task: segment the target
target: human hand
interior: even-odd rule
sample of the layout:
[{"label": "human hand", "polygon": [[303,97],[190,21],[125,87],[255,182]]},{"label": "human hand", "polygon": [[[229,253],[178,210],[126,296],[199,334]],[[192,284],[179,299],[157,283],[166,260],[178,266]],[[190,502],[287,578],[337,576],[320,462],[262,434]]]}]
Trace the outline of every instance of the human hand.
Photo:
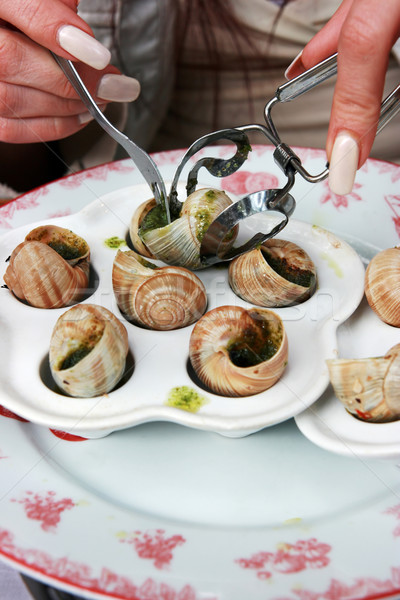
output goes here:
[{"label": "human hand", "polygon": [[331,19],[305,47],[300,55],[295,59],[286,72],[287,78],[293,78],[338,50],[338,70],[326,147],[330,167],[329,184],[333,192],[342,195],[349,193],[353,186],[356,171],[367,159],[375,137],[389,56],[393,45],[400,36],[400,0],[355,0],[344,0]]},{"label": "human hand", "polygon": [[63,57],[74,61],[85,84],[100,104],[110,101],[130,101],[136,99],[140,91],[139,83],[135,79],[123,76],[115,67],[108,65],[111,57],[109,50],[94,38],[90,27],[76,14],[77,0],[1,0],[0,7],[0,142],[23,143],[55,140],[71,135],[83,127],[91,118],[82,102],[48,51],[48,49]]}]

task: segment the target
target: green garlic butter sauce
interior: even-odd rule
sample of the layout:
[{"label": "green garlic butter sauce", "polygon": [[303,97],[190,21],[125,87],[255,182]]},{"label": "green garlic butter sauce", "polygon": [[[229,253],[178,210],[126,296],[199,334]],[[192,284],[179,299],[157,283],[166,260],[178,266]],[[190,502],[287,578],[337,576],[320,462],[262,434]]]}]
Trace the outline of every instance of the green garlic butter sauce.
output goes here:
[{"label": "green garlic butter sauce", "polygon": [[161,204],[156,204],[156,206],[149,211],[144,217],[140,224],[139,233],[141,233],[166,226],[168,223],[166,212],[164,206]]},{"label": "green garlic butter sauce", "polygon": [[60,358],[57,369],[60,371],[70,369],[76,365],[88,355],[100,341],[104,331],[104,322],[94,319],[90,329],[85,334],[85,339],[81,341],[76,339],[70,339],[70,349],[64,357]]},{"label": "green garlic butter sauce", "polygon": [[276,273],[291,283],[308,288],[315,284],[315,277],[314,273],[308,270],[303,270],[289,263],[285,258],[272,256],[268,251],[261,247],[262,254],[265,260]]},{"label": "green garlic butter sauce", "polygon": [[113,249],[118,249],[122,246],[126,246],[126,240],[122,239],[117,236],[113,236],[109,238],[107,238],[104,242],[104,243],[108,248]]},{"label": "green garlic butter sauce", "polygon": [[194,413],[198,411],[203,405],[208,403],[208,399],[201,395],[194,389],[188,386],[179,386],[171,389],[167,397],[166,405],[190,412]]},{"label": "green garlic butter sauce", "polygon": [[254,366],[272,358],[279,348],[282,342],[283,333],[281,324],[278,328],[271,328],[267,320],[257,320],[253,328],[247,327],[243,332],[241,336],[230,341],[227,346],[227,349],[230,359],[236,366],[244,368]]}]

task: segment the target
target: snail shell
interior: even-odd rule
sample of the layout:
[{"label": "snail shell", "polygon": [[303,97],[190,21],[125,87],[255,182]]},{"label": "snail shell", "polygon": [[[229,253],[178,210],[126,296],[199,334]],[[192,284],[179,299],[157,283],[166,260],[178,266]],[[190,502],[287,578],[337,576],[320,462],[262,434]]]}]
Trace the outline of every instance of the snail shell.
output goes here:
[{"label": "snail shell", "polygon": [[231,262],[229,269],[229,282],[232,289],[237,295],[246,301],[259,306],[268,307],[283,307],[303,302],[312,295],[316,287],[317,277],[315,265],[306,252],[295,243],[279,239],[269,239],[259,247],[238,257]]},{"label": "snail shell", "polygon": [[365,293],[368,303],[381,320],[395,327],[400,327],[400,248],[396,248],[385,249],[373,257],[367,267],[365,277]]},{"label": "snail shell", "polygon": [[199,379],[215,393],[227,396],[247,396],[261,392],[271,387],[282,375],[288,360],[288,345],[287,336],[281,320],[277,314],[265,309],[253,309],[249,310],[236,306],[220,306],[206,313],[196,324],[191,335],[189,351],[191,363]]},{"label": "snail shell", "polygon": [[400,418],[400,344],[397,344],[388,351],[385,356],[381,357],[357,359],[328,359],[327,363],[331,382],[337,397],[349,412],[363,420],[374,422],[386,422],[395,420]]},{"label": "snail shell", "polygon": [[128,352],[128,336],[125,328],[115,316],[106,308],[90,304],[79,304],[66,311],[56,322],[51,338],[49,356],[51,373],[58,386],[70,396],[79,397],[92,397],[108,393],[114,388],[124,373],[126,357]]},{"label": "snail shell", "polygon": [[192,272],[182,267],[157,267],[132,251],[118,251],[114,261],[112,275],[113,289],[120,310],[133,322],[147,328],[159,330],[170,330],[184,327],[198,320],[207,308],[207,296],[205,288],[200,279]]},{"label": "snail shell", "polygon": [[[159,227],[154,227],[154,222],[150,222],[149,228],[141,227],[136,234],[132,223],[138,224],[140,219],[137,215],[133,217],[130,230],[131,239],[135,240],[140,237],[150,255],[170,265],[176,265],[191,269],[197,269],[202,268],[200,257],[201,242],[207,229],[211,223],[223,210],[233,203],[225,192],[205,187],[194,192],[184,202],[180,216],[167,225]],[[234,233],[227,236],[226,249],[234,243],[236,237]]]},{"label": "snail shell", "polygon": [[139,235],[139,230],[147,215],[156,208],[157,204],[154,198],[141,203],[134,213],[131,220],[129,232],[131,241],[136,252],[147,258],[155,258],[145,245]]},{"label": "snail shell", "polygon": [[30,232],[22,243],[17,246],[11,254],[9,264],[4,275],[4,280],[8,288],[20,299],[25,301],[32,306],[40,308],[57,308],[67,306],[78,301],[87,290],[89,278],[89,262],[90,252],[89,247],[85,240],[67,229],[52,225],[38,227]]}]

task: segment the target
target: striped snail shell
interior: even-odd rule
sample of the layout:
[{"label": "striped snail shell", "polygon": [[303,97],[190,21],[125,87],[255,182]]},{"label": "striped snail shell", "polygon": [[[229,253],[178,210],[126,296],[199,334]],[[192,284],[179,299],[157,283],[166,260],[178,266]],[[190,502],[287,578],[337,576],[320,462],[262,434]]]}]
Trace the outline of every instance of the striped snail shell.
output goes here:
[{"label": "striped snail shell", "polygon": [[238,306],[221,306],[207,312],[195,325],[191,335],[189,347],[190,361],[198,377],[209,389],[218,394],[232,397],[253,395],[270,388],[282,375],[288,360],[288,342],[286,332],[279,316],[269,310],[260,308],[248,310]]},{"label": "striped snail shell", "polygon": [[400,327],[400,248],[395,247],[383,250],[373,257],[367,267],[365,275],[365,293],[368,303],[381,320],[395,327]]},{"label": "striped snail shell", "polygon": [[118,251],[114,261],[112,275],[113,288],[117,303],[122,313],[131,321],[136,324],[147,328],[159,330],[170,330],[184,327],[191,324],[199,319],[206,309],[207,303],[207,296],[205,288],[201,280],[193,272],[181,267],[158,267],[145,259],[135,252],[131,251]]},{"label": "striped snail shell", "polygon": [[305,251],[293,242],[273,238],[265,242],[259,247],[238,257],[231,262],[229,269],[229,282],[232,289],[239,297],[252,304],[265,307],[282,307],[300,303],[309,298],[315,290],[317,281],[316,269],[314,263]]},{"label": "striped snail shell", "polygon": [[113,313],[104,307],[90,304],[79,304],[69,309],[57,320],[51,337],[49,354],[50,368],[53,377],[58,386],[69,395],[75,397],[93,397],[108,393],[116,386],[124,373],[126,357],[128,352],[128,338],[126,329]]},{"label": "striped snail shell", "polygon": [[[169,224],[164,224],[160,215],[149,210],[150,204],[139,207],[133,216],[130,228],[130,235],[136,250],[145,256],[155,258],[169,265],[175,265],[195,270],[203,267],[200,258],[201,243],[207,229],[214,219],[226,208],[233,203],[225,192],[210,188],[195,190],[184,202],[180,215]],[[225,248],[232,246],[236,237],[235,231],[228,234]],[[160,211],[160,207],[156,206],[154,211]],[[144,215],[144,219],[139,215]]]},{"label": "striped snail shell", "polygon": [[380,423],[400,419],[400,343],[393,347],[382,357],[351,359],[328,359],[327,363],[331,382],[337,397],[351,414],[363,420]]},{"label": "striped snail shell", "polygon": [[37,227],[28,234],[23,242],[18,245],[11,254],[9,264],[4,275],[4,280],[8,288],[20,299],[35,307],[42,308],[57,308],[67,306],[79,301],[87,290],[89,278],[89,264],[90,252],[89,247],[85,240],[69,230],[53,225]]}]

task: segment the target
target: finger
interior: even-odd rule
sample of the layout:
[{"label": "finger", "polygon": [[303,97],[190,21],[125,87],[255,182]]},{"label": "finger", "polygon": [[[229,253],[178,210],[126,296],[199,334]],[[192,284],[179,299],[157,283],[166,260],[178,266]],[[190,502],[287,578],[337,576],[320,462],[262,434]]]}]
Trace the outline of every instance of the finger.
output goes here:
[{"label": "finger", "polygon": [[392,47],[399,34],[400,24],[400,3],[396,0],[386,0],[384,11],[379,0],[355,0],[342,27],[338,42],[338,73],[333,102],[327,142],[327,153],[330,160],[330,188],[337,193],[344,194],[351,191],[356,171],[365,161],[370,152],[376,133],[389,55]]},{"label": "finger", "polygon": [[286,78],[291,79],[299,75],[316,64],[335,53],[337,50],[338,41],[342,27],[353,4],[353,0],[344,0],[327,24],[316,34],[289,66],[285,73]]},{"label": "finger", "polygon": [[1,0],[1,18],[14,26],[36,42],[54,52],[68,59],[77,59],[96,69],[103,69],[109,64],[111,56],[109,50],[94,38],[92,31],[85,21],[76,14],[76,0],[29,0]]},{"label": "finger", "polygon": [[[49,52],[19,32],[14,32],[0,28],[0,81],[10,84],[22,86],[26,88],[36,89],[62,97],[70,99],[77,99],[77,94]],[[140,87],[137,80],[120,75],[120,71],[111,65],[101,72],[80,63],[77,68],[90,93],[102,100],[109,100],[125,102],[135,100],[140,92]]]},{"label": "finger", "polygon": [[[23,118],[46,117],[76,116],[86,112],[86,108],[80,100],[61,98],[52,94],[37,90],[0,82],[0,118],[12,119]],[[97,104],[102,108],[102,104]]]},{"label": "finger", "polygon": [[83,119],[84,123],[77,115],[70,117],[46,117],[19,119],[0,118],[0,141],[8,143],[29,143],[46,142],[64,138],[73,134],[82,129],[88,120]]}]

